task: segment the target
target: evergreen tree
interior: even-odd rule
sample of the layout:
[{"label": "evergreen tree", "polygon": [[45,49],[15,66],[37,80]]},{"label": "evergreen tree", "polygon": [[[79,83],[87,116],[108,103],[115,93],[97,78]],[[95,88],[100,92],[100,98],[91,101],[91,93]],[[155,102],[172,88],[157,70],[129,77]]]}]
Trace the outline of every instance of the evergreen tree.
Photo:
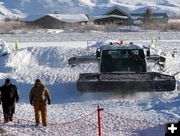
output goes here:
[{"label": "evergreen tree", "polygon": [[150,8],[147,8],[144,14],[144,19],[143,20],[144,24],[148,24],[152,22],[152,12]]}]

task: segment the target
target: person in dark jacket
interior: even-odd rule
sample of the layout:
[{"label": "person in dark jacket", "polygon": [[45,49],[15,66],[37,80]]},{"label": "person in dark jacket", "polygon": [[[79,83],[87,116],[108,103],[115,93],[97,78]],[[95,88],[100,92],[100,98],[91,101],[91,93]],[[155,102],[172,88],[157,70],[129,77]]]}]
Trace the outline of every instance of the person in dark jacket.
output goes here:
[{"label": "person in dark jacket", "polygon": [[0,87],[1,97],[2,106],[3,110],[4,118],[4,123],[8,123],[8,122],[13,120],[13,115],[15,112],[15,103],[18,103],[19,101],[19,95],[17,89],[17,87],[11,83],[10,79],[6,79],[5,82],[5,84],[4,85]]}]

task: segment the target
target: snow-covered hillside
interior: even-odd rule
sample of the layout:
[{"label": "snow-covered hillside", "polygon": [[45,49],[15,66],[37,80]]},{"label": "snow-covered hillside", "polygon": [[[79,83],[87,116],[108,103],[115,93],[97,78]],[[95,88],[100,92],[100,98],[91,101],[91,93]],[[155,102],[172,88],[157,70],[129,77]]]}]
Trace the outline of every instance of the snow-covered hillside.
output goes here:
[{"label": "snow-covered hillside", "polygon": [[92,15],[99,15],[104,13],[111,8],[111,7],[116,6],[126,11],[127,12],[144,12],[147,7],[148,7],[152,8],[153,12],[166,12],[170,15],[174,14],[179,15],[180,13],[180,1],[178,0],[150,0],[152,1],[146,0],[118,0],[35,0],[37,1],[31,0],[16,0],[16,2],[12,2],[12,0],[3,0],[4,4],[8,9],[12,10],[12,9],[20,11],[29,15],[45,14],[54,13],[52,12],[67,13],[86,13]]},{"label": "snow-covered hillside", "polygon": [[[179,89],[172,92],[141,93],[125,96],[115,94],[89,93],[83,95],[77,91],[75,83],[79,73],[88,72],[97,72],[98,69],[96,64],[80,65],[77,67],[70,67],[67,63],[68,58],[78,55],[84,55],[92,52],[91,50],[87,50],[87,41],[72,41],[72,40],[61,42],[65,37],[59,37],[59,41],[55,42],[50,42],[44,41],[45,37],[43,35],[39,35],[44,42],[33,42],[31,35],[25,35],[24,39],[29,38],[28,42],[19,42],[21,49],[14,51],[7,55],[0,57],[0,84],[3,84],[5,78],[11,78],[13,83],[17,84],[20,94],[20,103],[16,105],[17,110],[14,121],[7,124],[0,124],[0,129],[5,130],[7,135],[44,135],[67,136],[85,136],[97,136],[97,119],[96,106],[99,105],[105,109],[102,112],[102,128],[104,136],[137,135],[154,135],[163,136],[165,127],[163,125],[167,122],[176,121],[180,119],[180,109],[179,105],[180,99]],[[34,125],[34,115],[33,108],[29,103],[28,97],[30,89],[33,85],[36,78],[40,78],[49,89],[52,96],[52,105],[48,106],[48,119],[49,123],[47,127],[40,127],[36,128]],[[179,72],[180,62],[180,49],[179,45],[180,41],[175,38],[177,33],[165,33],[172,39],[166,40],[166,37],[161,37],[157,47],[158,51],[166,53],[164,54],[167,59],[164,73],[173,74]],[[136,45],[146,45],[150,43],[148,35],[144,35],[143,40],[135,40],[137,34],[135,33],[130,35]],[[150,65],[148,67],[148,71],[159,71],[158,67]],[[171,55],[172,51],[176,48],[178,53],[173,58]],[[178,88],[180,85],[180,73],[176,77]],[[2,113],[2,108],[0,108],[0,123],[2,123],[3,118]],[[14,48],[15,43],[11,42],[8,43]],[[154,34],[153,36],[158,38],[160,34]],[[115,35],[112,34],[110,38],[115,39]],[[57,37],[49,36],[52,40]],[[4,36],[8,39],[8,35]],[[79,33],[79,39],[81,36]]]},{"label": "snow-covered hillside", "polygon": [[25,15],[23,13],[18,10],[14,9],[9,9],[6,7],[5,6],[3,2],[0,2],[0,20],[2,20],[7,17],[10,18],[21,18]]}]

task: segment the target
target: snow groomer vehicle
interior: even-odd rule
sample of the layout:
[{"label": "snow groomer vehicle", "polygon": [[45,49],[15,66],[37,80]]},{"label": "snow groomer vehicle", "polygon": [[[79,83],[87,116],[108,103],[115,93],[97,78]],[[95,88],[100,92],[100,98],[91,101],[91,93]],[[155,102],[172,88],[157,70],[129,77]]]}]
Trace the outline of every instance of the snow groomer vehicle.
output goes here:
[{"label": "snow groomer vehicle", "polygon": [[79,78],[76,83],[77,89],[81,92],[110,92],[115,91],[120,92],[124,91],[125,92],[142,92],[165,91],[171,91],[175,90],[176,82],[175,77],[170,75],[163,74],[158,72],[147,72],[147,64],[149,61],[153,61],[163,67],[163,63],[165,62],[165,58],[161,56],[157,55],[150,55],[150,49],[145,49],[139,46],[135,45],[131,42],[130,44],[124,45],[120,45],[117,43],[111,43],[108,45],[97,48],[95,55],[79,56],[73,57],[68,60],[69,65],[76,65],[80,63],[89,63],[93,62],[98,63],[99,69],[99,73],[80,73]]}]

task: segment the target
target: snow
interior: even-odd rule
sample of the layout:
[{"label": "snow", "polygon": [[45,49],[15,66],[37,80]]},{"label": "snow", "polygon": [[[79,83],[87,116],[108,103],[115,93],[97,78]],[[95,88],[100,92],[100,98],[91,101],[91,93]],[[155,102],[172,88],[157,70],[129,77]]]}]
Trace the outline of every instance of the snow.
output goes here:
[{"label": "snow", "polygon": [[[152,64],[148,65],[148,71],[157,71],[172,75],[177,72],[179,72],[180,60],[179,33],[165,32],[167,33],[145,32],[140,33],[113,33],[109,34],[103,33],[86,33],[82,34],[74,33],[69,34],[63,33],[62,35],[46,34],[4,35],[0,36],[8,43],[4,45],[12,49],[15,45],[15,41],[19,41],[20,49],[16,50],[5,56],[0,57],[0,84],[2,85],[7,77],[8,78],[12,79],[12,82],[17,85],[20,93],[20,103],[17,104],[15,117],[14,121],[7,124],[3,124],[2,108],[0,108],[1,115],[0,120],[1,123],[0,128],[6,131],[6,135],[47,135],[68,136],[75,135],[79,136],[88,135],[93,136],[97,135],[97,114],[96,109],[98,104],[99,106],[105,109],[101,112],[102,118],[102,127],[103,135],[136,135],[155,134],[164,135],[164,124],[168,122],[176,121],[180,119],[180,108],[179,104],[180,100],[178,88],[172,92],[137,93],[135,94],[121,95],[109,93],[90,93],[82,94],[76,90],[76,86],[75,83],[78,77],[79,73],[88,72],[97,72],[99,67],[95,64],[80,65],[76,67],[70,67],[67,62],[69,58],[74,56],[92,54],[93,50],[85,48],[95,44],[97,45],[111,41],[122,39],[129,39],[129,41],[125,40],[125,42],[130,42],[131,40],[137,45],[141,46],[150,44],[152,38],[156,38],[158,42],[157,48],[159,53],[164,53],[167,59],[165,69],[162,71],[157,67]],[[52,96],[52,104],[47,106],[48,110],[48,121],[49,123],[47,127],[35,127],[33,107],[30,105],[28,100],[29,92],[34,83],[36,78],[40,78],[49,89]],[[176,74],[177,88],[180,86],[180,74]],[[177,53],[173,58],[171,54],[176,47]],[[91,41],[87,42],[86,39],[91,38]]]},{"label": "snow", "polygon": [[1,39],[0,40],[0,56],[5,55],[12,52],[13,50],[12,46],[10,46],[10,45],[6,43],[7,42]]},{"label": "snow", "polygon": [[169,19],[168,23],[180,23],[180,19]]},{"label": "snow", "polygon": [[113,17],[111,18],[116,18],[127,19],[129,17],[125,16],[113,15],[107,15],[105,16],[97,16],[93,17],[94,20],[97,19],[109,18]]},{"label": "snow", "polygon": [[180,11],[180,4],[179,0],[150,0],[152,1],[146,0],[117,0],[67,0],[42,0],[44,1],[39,0],[35,1],[31,0],[18,0],[14,3],[12,3],[12,0],[5,0],[3,6],[5,5],[10,10],[15,9],[27,14],[28,15],[36,15],[37,13],[42,15],[52,13],[55,11],[57,11],[60,13],[64,14],[68,14],[72,13],[77,14],[83,13],[91,15],[101,15],[108,11],[110,8],[115,7],[119,7],[119,8],[124,10],[128,13],[144,13],[148,6],[150,8],[155,12],[165,12],[169,15],[179,15]]},{"label": "snow", "polygon": [[92,6],[93,7],[97,5],[90,0],[85,0],[87,1],[83,0],[81,0],[79,1],[88,6]]},{"label": "snow", "polygon": [[72,23],[84,21],[89,21],[88,17],[84,14],[73,14],[75,15],[71,14],[48,14],[48,15],[61,21],[66,22]]},{"label": "snow", "polygon": [[[69,45],[73,45],[70,43],[73,42],[77,43],[77,41],[82,41],[89,44],[92,42],[90,41],[104,41],[109,39],[114,40],[123,40],[128,43],[130,42],[128,41],[136,42],[140,42],[146,44],[150,43],[152,39],[158,39],[163,45],[163,43],[170,44],[174,44],[175,42],[179,42],[180,32],[175,32],[171,31],[167,33],[167,32],[152,31],[148,32],[144,31],[144,32],[105,32],[98,32],[96,31],[84,33],[69,32],[65,32],[56,34],[48,34],[47,35],[46,30],[40,30],[42,29],[34,31],[23,30],[19,30],[23,32],[22,33],[14,34],[12,37],[12,34],[0,34],[1,38],[8,42],[17,42],[15,41],[24,42],[28,42],[26,43],[33,42],[47,42],[47,41],[51,43],[52,46],[53,42],[70,42]],[[23,46],[24,44],[20,45]],[[173,43],[171,42],[172,40],[173,42]]]},{"label": "snow", "polygon": [[18,10],[16,9],[14,9],[14,13],[10,10],[5,7],[3,2],[1,2],[0,5],[0,14],[1,18],[0,16],[1,20],[2,20],[6,18],[7,17],[17,18],[21,18],[24,17],[24,14]]}]

